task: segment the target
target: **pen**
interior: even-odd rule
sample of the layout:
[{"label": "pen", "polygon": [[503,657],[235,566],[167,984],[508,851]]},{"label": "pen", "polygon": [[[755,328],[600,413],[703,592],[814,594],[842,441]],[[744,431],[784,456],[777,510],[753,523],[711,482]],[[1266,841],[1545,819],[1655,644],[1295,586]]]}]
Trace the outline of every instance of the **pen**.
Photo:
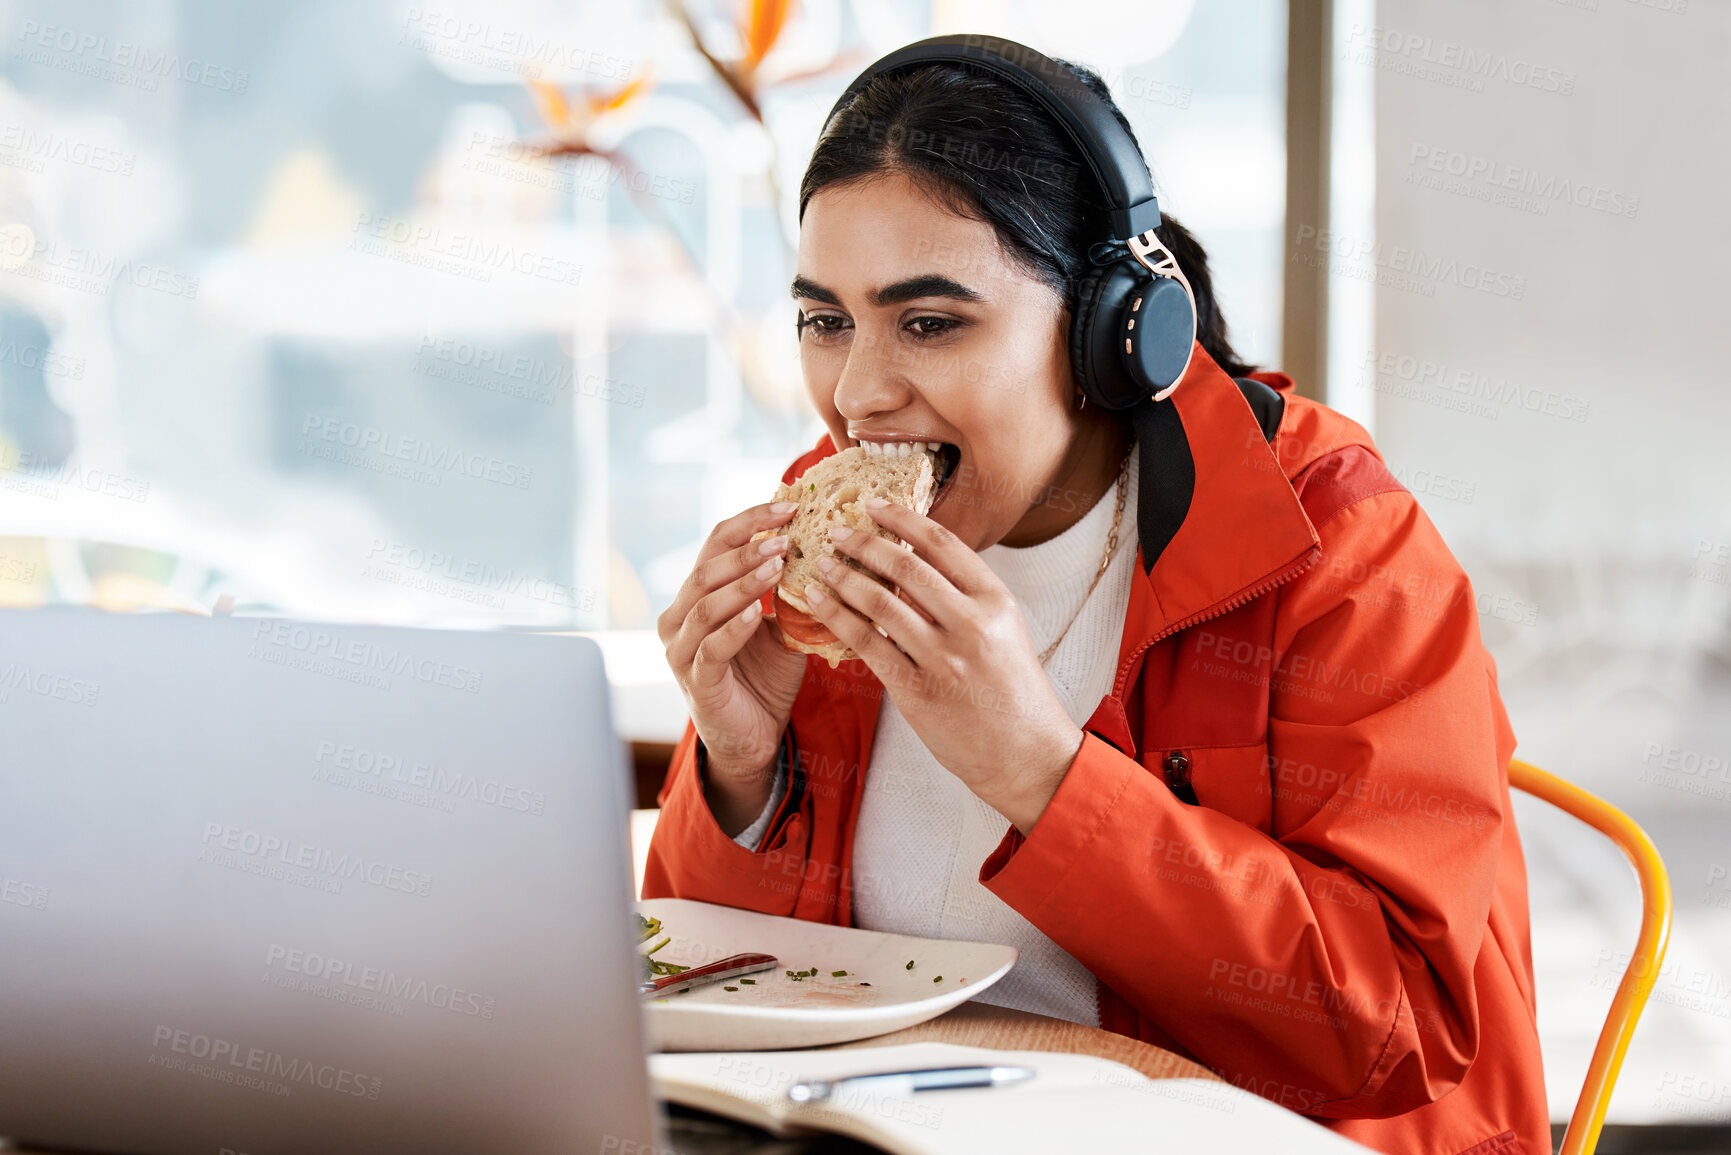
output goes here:
[{"label": "pen", "polygon": [[880,1084],[875,1089],[879,1094],[894,1095],[930,1090],[996,1086],[1032,1078],[1036,1073],[1032,1068],[1013,1066],[970,1066],[892,1071],[855,1075],[827,1081],[820,1080],[795,1083],[787,1091],[788,1098],[796,1102],[828,1100],[842,1087],[864,1084]]}]

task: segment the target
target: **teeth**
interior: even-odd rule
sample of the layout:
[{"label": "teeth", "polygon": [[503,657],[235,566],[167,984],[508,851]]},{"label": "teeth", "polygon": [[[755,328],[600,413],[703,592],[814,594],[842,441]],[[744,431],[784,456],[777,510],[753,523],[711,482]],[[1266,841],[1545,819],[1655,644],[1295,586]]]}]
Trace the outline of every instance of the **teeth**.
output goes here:
[{"label": "teeth", "polygon": [[908,457],[926,452],[941,453],[942,443],[934,441],[890,442],[862,441],[858,444],[868,455],[877,456]]}]

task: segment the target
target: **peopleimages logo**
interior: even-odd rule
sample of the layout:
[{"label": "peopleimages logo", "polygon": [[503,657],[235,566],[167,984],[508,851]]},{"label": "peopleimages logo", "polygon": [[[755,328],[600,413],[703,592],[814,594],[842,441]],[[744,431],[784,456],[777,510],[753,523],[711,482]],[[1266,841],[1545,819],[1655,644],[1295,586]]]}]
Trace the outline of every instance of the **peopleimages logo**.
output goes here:
[{"label": "peopleimages logo", "polygon": [[[365,242],[396,246],[428,258],[424,261],[411,261],[446,271],[462,270],[474,279],[489,281],[493,271],[506,270],[555,283],[574,286],[580,284],[584,265],[551,254],[494,240],[474,233],[451,232],[439,226],[362,211],[352,229],[356,235],[350,248],[390,256],[389,249],[380,249]],[[436,258],[445,258],[454,263],[440,263]]]},{"label": "peopleimages logo", "polygon": [[49,130],[38,130],[26,125],[10,122],[0,125],[0,149],[25,163],[18,165],[30,171],[42,171],[42,162],[50,160],[124,176],[132,175],[136,161],[136,154],[116,150]]},{"label": "peopleimages logo", "polygon": [[363,747],[326,740],[318,743],[314,761],[325,768],[322,779],[341,785],[354,785],[357,781],[381,783],[388,779],[439,798],[469,800],[511,811],[540,815],[545,812],[546,794],[462,771],[435,767],[420,758],[411,759],[399,754],[376,752]]},{"label": "peopleimages logo", "polygon": [[84,30],[24,20],[15,39],[24,47],[14,51],[15,58],[155,92],[161,79],[178,79],[192,85],[244,95],[250,82],[249,72],[189,57],[183,59],[178,52],[159,50],[124,40],[116,40]]},{"label": "peopleimages logo", "polygon": [[1293,241],[1296,250],[1290,260],[1315,268],[1326,268],[1329,274],[1362,280],[1428,297],[1433,296],[1438,282],[1517,301],[1523,299],[1527,278],[1478,263],[1398,245],[1386,247],[1380,242],[1301,224]]},{"label": "peopleimages logo", "polygon": [[[496,998],[449,984],[432,982],[374,966],[365,966],[318,952],[271,944],[267,950],[266,967],[305,977],[327,986],[380,995],[386,998],[419,1003],[455,1014],[486,1019],[494,1019]],[[308,993],[326,993],[315,989]]]},{"label": "peopleimages logo", "polygon": [[1513,56],[1498,49],[1489,49],[1393,28],[1355,23],[1349,31],[1345,58],[1350,61],[1482,93],[1488,80],[1568,96],[1575,92],[1576,73]]},{"label": "peopleimages logo", "polygon": [[[244,1046],[236,1042],[159,1024],[154,1030],[149,1064],[175,1070],[183,1070],[228,1082],[242,1081],[236,1077],[249,1075],[290,1084],[298,1083],[352,1096],[377,1100],[383,1087],[379,1077],[362,1074],[334,1064],[322,1064],[289,1056],[264,1048]],[[182,1055],[191,1060],[204,1060],[204,1070],[197,1063],[174,1059],[170,1055]]]},{"label": "peopleimages logo", "polygon": [[347,680],[366,681],[388,690],[389,684],[381,675],[406,675],[422,682],[478,694],[481,689],[483,673],[465,666],[418,655],[408,651],[343,636],[321,628],[283,620],[260,619],[254,623],[252,638],[257,645],[248,648],[248,656],[269,662],[331,673]]},{"label": "peopleimages logo", "polygon": [[46,888],[17,879],[7,877],[0,872],[0,902],[37,910],[43,910],[47,908],[51,892]]},{"label": "peopleimages logo", "polygon": [[[339,418],[310,413],[304,418],[301,432],[304,452],[340,460],[347,464],[364,464],[368,454],[381,464],[408,462],[437,471],[415,480],[431,479],[433,484],[438,484],[442,474],[459,473],[469,477],[519,489],[527,489],[533,480],[533,467],[507,461],[486,455],[345,421]],[[345,457],[337,453],[318,451],[315,439],[353,451],[355,457]]]},{"label": "peopleimages logo", "polygon": [[[313,888],[339,892],[342,880],[358,880],[377,887],[425,897],[429,894],[433,879],[430,873],[412,870],[377,859],[209,820],[204,826],[200,860],[246,872],[275,877],[300,884],[322,883]],[[323,879],[288,877],[322,875]]]},{"label": "peopleimages logo", "polygon": [[0,704],[7,704],[16,690],[91,708],[96,705],[101,688],[99,684],[64,675],[29,667],[12,661],[0,669]]}]

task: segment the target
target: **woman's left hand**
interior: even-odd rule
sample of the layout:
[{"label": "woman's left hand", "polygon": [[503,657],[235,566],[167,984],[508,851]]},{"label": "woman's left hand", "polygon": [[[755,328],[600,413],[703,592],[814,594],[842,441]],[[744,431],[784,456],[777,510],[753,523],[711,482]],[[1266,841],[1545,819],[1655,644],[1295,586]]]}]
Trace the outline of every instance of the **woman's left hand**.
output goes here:
[{"label": "woman's left hand", "polygon": [[818,564],[831,590],[813,584],[805,590],[812,614],[858,654],[887,689],[911,727],[937,760],[1027,835],[1059,786],[1084,738],[1057,698],[1040,665],[1014,597],[978,555],[947,529],[903,506],[872,498],[865,504],[870,517],[912,546],[911,551],[879,537],[840,529],[831,532],[836,550],[900,588],[901,597],[842,563],[825,559]]}]

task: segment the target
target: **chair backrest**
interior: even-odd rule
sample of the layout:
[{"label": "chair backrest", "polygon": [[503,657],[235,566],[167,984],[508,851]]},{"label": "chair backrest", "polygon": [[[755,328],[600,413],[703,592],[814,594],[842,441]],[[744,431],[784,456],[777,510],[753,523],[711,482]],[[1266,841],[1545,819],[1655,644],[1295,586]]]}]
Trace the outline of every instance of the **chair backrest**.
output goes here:
[{"label": "chair backrest", "polygon": [[1670,884],[1662,859],[1646,833],[1628,816],[1605,801],[1541,769],[1516,759],[1507,766],[1509,783],[1569,813],[1611,838],[1635,867],[1643,897],[1643,917],[1637,943],[1614,996],[1608,1016],[1598,1038],[1582,1090],[1568,1124],[1559,1155],[1589,1155],[1595,1149],[1618,1072],[1641,1013],[1658,976],[1668,942],[1672,912]]}]

